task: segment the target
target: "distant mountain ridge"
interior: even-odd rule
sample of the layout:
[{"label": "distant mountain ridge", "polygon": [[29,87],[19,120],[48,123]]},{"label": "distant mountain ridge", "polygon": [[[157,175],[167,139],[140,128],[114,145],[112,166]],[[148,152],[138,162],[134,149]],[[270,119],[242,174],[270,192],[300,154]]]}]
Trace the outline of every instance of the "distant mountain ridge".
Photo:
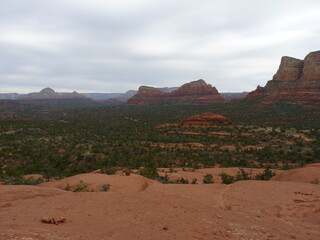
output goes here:
[{"label": "distant mountain ridge", "polygon": [[127,103],[129,105],[139,105],[160,104],[167,103],[171,104],[184,105],[184,104],[189,105],[199,105],[215,103],[221,103],[226,101],[219,93],[216,88],[206,83],[204,80],[200,79],[199,80],[190,82],[183,85],[177,89],[171,92],[163,92],[156,88],[145,86],[141,86],[138,91],[136,95],[129,99]]},{"label": "distant mountain ridge", "polygon": [[61,94],[57,92],[56,92],[52,89],[47,87],[47,88],[42,89],[40,92],[35,92],[27,94],[21,95],[17,98],[22,100],[39,99],[70,99],[87,98],[85,95],[81,94],[80,94],[75,91],[71,93],[65,93]]}]

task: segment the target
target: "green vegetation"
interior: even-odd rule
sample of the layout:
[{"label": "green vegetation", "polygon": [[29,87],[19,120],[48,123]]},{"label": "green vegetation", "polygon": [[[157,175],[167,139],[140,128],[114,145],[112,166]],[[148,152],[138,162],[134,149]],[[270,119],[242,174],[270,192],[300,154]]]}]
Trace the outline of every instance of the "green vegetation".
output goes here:
[{"label": "green vegetation", "polygon": [[256,175],[255,178],[257,180],[263,180],[267,181],[271,179],[272,177],[276,175],[276,173],[271,170],[270,171],[270,166],[266,166],[268,167],[263,171],[265,172]]},{"label": "green vegetation", "polygon": [[213,179],[213,175],[211,174],[206,174],[203,179],[203,183],[205,184],[209,184],[214,183]]},{"label": "green vegetation", "polygon": [[73,190],[73,192],[93,192],[93,190],[89,189],[88,184],[83,181],[81,179],[77,185],[76,184]]},{"label": "green vegetation", "polygon": [[[67,183],[65,188],[63,189],[67,191],[80,192],[94,192],[94,190],[89,188],[88,184],[82,180],[81,180],[73,187],[75,188],[71,188],[70,184],[68,183]],[[106,192],[110,190],[111,185],[109,184],[103,184],[100,188],[99,192]]]},{"label": "green vegetation", "polygon": [[[172,168],[177,167],[198,169],[198,168],[219,166],[226,167],[251,167],[264,168],[269,165],[273,168],[287,169],[318,161],[320,157],[320,139],[319,122],[320,116],[317,112],[296,106],[281,104],[260,110],[248,108],[242,103],[232,103],[223,105],[219,104],[205,106],[154,106],[136,107],[120,106],[116,107],[68,108],[30,107],[26,109],[0,110],[0,179],[5,180],[11,178],[21,179],[22,175],[38,173],[43,175],[46,180],[55,177],[60,178],[101,169],[105,174],[113,174],[117,168],[140,169],[140,175],[155,179],[159,178],[156,169],[160,167]],[[168,125],[164,127],[156,127],[163,124],[176,124],[183,119],[205,112],[216,112],[232,119],[232,124],[225,124],[204,128],[184,128],[178,125]],[[249,177],[240,172],[239,176],[235,176],[236,180],[244,180]],[[270,173],[266,172],[261,178],[268,178]],[[20,182],[18,181],[8,180],[8,182]]]},{"label": "green vegetation", "polygon": [[185,178],[181,177],[182,178],[177,179],[177,183],[180,184],[189,184],[189,180]]},{"label": "green vegetation", "polygon": [[103,184],[101,187],[100,191],[105,192],[109,191],[111,186],[110,184]]},{"label": "green vegetation", "polygon": [[222,173],[220,174],[222,181],[223,184],[229,184],[233,183],[237,181],[247,180],[251,180],[251,179],[267,181],[271,179],[272,177],[276,175],[276,173],[270,169],[270,166],[267,166],[262,173],[258,173],[253,179],[250,175],[249,177],[249,173],[245,172],[244,169],[242,169],[240,168],[236,176],[228,175],[230,174]]},{"label": "green vegetation", "polygon": [[37,185],[43,182],[43,180],[41,179],[37,179],[27,178],[27,179],[20,176],[7,176],[3,178],[3,184],[6,185]]}]

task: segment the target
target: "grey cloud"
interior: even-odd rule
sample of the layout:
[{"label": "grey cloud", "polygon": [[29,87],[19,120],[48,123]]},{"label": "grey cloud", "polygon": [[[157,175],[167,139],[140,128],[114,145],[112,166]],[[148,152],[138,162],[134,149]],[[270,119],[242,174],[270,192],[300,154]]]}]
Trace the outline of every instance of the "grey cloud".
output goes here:
[{"label": "grey cloud", "polygon": [[55,89],[86,91],[123,92],[130,89],[137,89],[139,85],[166,86],[178,86],[189,81],[201,78],[214,85],[221,91],[249,91],[271,79],[279,64],[282,55],[290,55],[294,57],[303,58],[308,52],[317,50],[320,33],[320,25],[316,24],[319,20],[320,2],[315,0],[301,1],[296,0],[270,1],[236,0],[215,1],[207,0],[200,1],[188,0],[139,0],[135,1],[125,0],[114,1],[104,0],[58,0],[54,1],[18,0],[0,1],[0,84],[2,93],[6,89],[15,89],[19,90],[41,88],[49,86]]}]

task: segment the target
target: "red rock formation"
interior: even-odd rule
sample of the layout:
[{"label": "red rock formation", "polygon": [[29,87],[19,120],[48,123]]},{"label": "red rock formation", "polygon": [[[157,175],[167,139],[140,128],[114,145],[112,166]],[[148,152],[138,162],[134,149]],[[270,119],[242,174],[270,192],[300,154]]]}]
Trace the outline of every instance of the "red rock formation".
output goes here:
[{"label": "red rock formation", "polygon": [[304,66],[302,76],[302,80],[305,81],[320,81],[320,51],[316,51],[318,52],[312,52],[307,55],[304,60]]},{"label": "red rock formation", "polygon": [[184,127],[190,127],[188,126],[195,127],[207,127],[213,125],[215,125],[221,123],[229,123],[230,121],[231,120],[227,118],[218,114],[212,113],[205,113],[203,114],[194,116],[190,118],[183,120],[180,125]]},{"label": "red rock formation", "polygon": [[274,75],[273,80],[280,81],[292,81],[300,79],[302,74],[303,66],[304,64],[302,60],[297,59],[284,56],[286,57],[282,57],[281,61],[280,66],[276,74]]},{"label": "red rock formation", "polygon": [[264,88],[259,85],[258,85],[256,89],[256,90],[253,91],[249,93],[246,97],[247,100],[255,99],[256,97],[260,96]]},{"label": "red rock formation", "polygon": [[128,105],[141,105],[156,104],[167,103],[181,105],[188,104],[199,105],[215,103],[226,102],[225,101],[218,92],[216,88],[207,83],[203,80],[198,80],[183,85],[175,91],[169,92],[163,92],[156,88],[143,86],[139,88],[139,90],[135,96],[128,100]]},{"label": "red rock formation", "polygon": [[265,87],[259,87],[254,91],[248,94],[248,96],[244,99],[249,100],[260,99],[262,105],[266,105],[281,101],[288,102],[294,104],[305,105],[312,108],[319,108],[320,94],[320,51],[316,51],[308,54],[304,60],[300,60],[288,57],[284,57],[281,59],[281,63],[277,72],[274,76],[272,80],[267,83]]}]

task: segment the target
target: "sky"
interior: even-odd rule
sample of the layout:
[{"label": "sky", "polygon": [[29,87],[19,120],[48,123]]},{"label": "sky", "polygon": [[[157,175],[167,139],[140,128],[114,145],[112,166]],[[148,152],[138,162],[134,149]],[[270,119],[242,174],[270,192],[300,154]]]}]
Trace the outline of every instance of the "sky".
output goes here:
[{"label": "sky", "polygon": [[276,72],[282,56],[291,56],[302,60],[309,52],[320,50],[320,0],[314,0],[139,0],[0,0],[0,92],[15,92],[22,93],[38,91],[46,87],[50,87],[57,91],[98,92],[125,92],[130,89],[137,90],[141,85],[157,87],[177,87],[194,80],[203,79],[217,88],[219,92],[233,92],[252,91],[259,85],[264,86]]}]

